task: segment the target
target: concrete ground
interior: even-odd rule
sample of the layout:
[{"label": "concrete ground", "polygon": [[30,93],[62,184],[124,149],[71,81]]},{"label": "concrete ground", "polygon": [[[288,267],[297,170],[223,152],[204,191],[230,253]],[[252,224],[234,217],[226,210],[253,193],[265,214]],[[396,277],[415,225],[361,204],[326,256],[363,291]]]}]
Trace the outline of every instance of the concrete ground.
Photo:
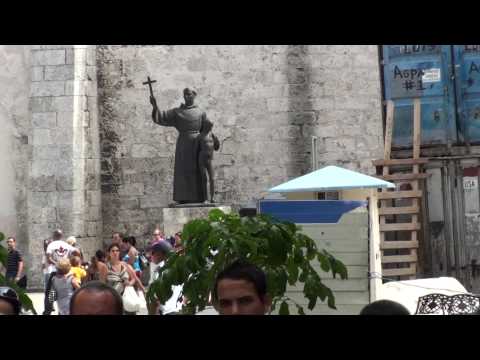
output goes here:
[{"label": "concrete ground", "polygon": [[[42,314],[44,310],[44,294],[41,292],[29,292],[28,295],[32,300],[35,309],[38,315]],[[211,307],[207,307],[204,311],[197,313],[197,315],[217,315],[217,312]],[[138,315],[147,315],[147,311],[142,311],[144,312],[139,312]],[[58,315],[58,312],[56,310],[56,303],[55,305],[55,311],[51,314],[54,315]],[[34,315],[31,313],[29,314],[24,314],[27,315]]]}]

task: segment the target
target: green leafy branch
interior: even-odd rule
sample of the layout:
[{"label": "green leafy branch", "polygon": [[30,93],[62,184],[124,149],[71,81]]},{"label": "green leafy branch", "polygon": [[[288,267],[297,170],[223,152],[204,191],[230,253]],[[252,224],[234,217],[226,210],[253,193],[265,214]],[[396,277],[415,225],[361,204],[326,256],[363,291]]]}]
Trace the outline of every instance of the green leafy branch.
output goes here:
[{"label": "green leafy branch", "polygon": [[194,219],[183,227],[182,238],[185,250],[183,255],[172,253],[168,258],[165,265],[159,272],[159,277],[151,286],[147,294],[147,300],[152,302],[157,299],[164,304],[172,295],[172,285],[183,285],[183,294],[188,300],[182,311],[187,314],[193,314],[204,309],[209,305],[215,279],[218,273],[235,260],[240,258],[255,264],[266,272],[268,292],[272,299],[272,312],[280,304],[279,314],[286,315],[290,313],[288,303],[292,303],[296,307],[299,314],[305,314],[302,306],[286,295],[288,285],[294,286],[299,283],[303,284],[303,293],[308,302],[308,309],[312,310],[319,300],[326,301],[329,307],[335,309],[335,298],[330,288],[323,284],[320,276],[313,266],[317,260],[322,271],[332,273],[335,278],[338,274],[342,280],[347,278],[347,270],[344,264],[325,250],[319,250],[313,239],[300,232],[301,228],[292,223],[277,220],[267,215],[258,215],[254,217],[241,217],[237,214],[227,214],[218,209],[209,212],[208,219]]}]

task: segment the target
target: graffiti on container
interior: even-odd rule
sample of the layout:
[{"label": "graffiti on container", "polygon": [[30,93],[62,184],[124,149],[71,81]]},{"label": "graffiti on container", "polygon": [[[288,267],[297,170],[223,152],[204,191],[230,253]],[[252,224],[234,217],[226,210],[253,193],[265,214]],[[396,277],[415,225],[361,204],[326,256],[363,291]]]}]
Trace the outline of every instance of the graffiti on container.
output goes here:
[{"label": "graffiti on container", "polygon": [[480,51],[480,45],[465,45],[464,47],[464,51],[467,52],[476,52]]},{"label": "graffiti on container", "polygon": [[480,108],[477,107],[472,110],[473,116],[474,119],[478,119],[480,115]]},{"label": "graffiti on container", "polygon": [[[428,89],[424,87],[423,78],[425,74],[425,70],[415,68],[407,69],[400,69],[397,65],[394,68],[394,80],[398,80],[402,81],[402,87],[407,91],[415,90],[418,91],[422,91]],[[431,83],[430,88],[434,87]]]},{"label": "graffiti on container", "polygon": [[408,54],[424,52],[432,52],[436,50],[437,46],[438,45],[402,45],[404,46],[400,46],[400,53],[404,54]]},{"label": "graffiti on container", "polygon": [[480,66],[476,64],[472,61],[470,65],[469,72],[470,75],[473,71],[474,72],[480,73]]}]

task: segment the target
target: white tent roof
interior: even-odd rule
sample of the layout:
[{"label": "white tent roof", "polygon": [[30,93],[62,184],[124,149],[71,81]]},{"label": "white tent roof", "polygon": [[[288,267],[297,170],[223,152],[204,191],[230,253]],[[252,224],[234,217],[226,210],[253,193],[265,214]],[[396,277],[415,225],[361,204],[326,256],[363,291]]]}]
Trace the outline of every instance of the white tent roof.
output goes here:
[{"label": "white tent roof", "polygon": [[334,166],[328,166],[269,189],[268,191],[272,193],[303,192],[328,191],[361,188],[395,188],[394,184],[380,179],[342,168]]}]

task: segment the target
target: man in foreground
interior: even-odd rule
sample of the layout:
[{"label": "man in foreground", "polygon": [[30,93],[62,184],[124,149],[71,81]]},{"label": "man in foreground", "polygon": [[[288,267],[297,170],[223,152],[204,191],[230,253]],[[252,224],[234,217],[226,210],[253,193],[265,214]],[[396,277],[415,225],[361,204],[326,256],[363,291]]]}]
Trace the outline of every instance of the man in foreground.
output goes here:
[{"label": "man in foreground", "polygon": [[237,260],[217,275],[213,293],[214,306],[220,315],[264,315],[270,310],[271,304],[271,297],[266,293],[267,287],[265,273],[256,266],[240,260]]},{"label": "man in foreground", "polygon": [[111,287],[99,281],[92,281],[87,283],[75,292],[70,301],[70,315],[123,315],[123,304],[122,299],[118,293]]}]

